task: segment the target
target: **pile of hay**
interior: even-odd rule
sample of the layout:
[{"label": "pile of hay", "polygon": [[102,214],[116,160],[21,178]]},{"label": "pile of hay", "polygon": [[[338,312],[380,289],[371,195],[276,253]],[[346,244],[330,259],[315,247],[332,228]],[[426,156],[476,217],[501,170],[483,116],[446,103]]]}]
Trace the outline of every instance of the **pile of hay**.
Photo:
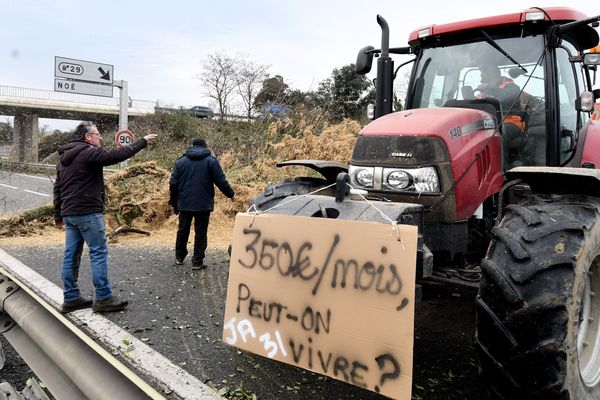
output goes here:
[{"label": "pile of hay", "polygon": [[360,124],[356,121],[352,120],[345,120],[337,124],[331,125],[327,125],[319,132],[315,132],[314,128],[310,125],[303,125],[301,128],[301,134],[297,136],[285,135],[282,141],[271,144],[277,155],[278,161],[298,159],[312,159],[336,161],[346,163],[349,161],[353,150],[355,140],[361,128]]},{"label": "pile of hay", "polygon": [[113,229],[121,226],[147,228],[154,228],[159,226],[167,220],[172,212],[168,204],[169,194],[168,183],[170,172],[156,166],[156,162],[147,162],[128,167],[110,175],[105,178],[106,207],[106,218],[108,226]]},{"label": "pile of hay", "polygon": [[[120,227],[132,227],[150,229],[160,226],[171,216],[172,212],[168,204],[168,181],[170,173],[163,169],[158,168],[155,163],[149,162],[132,166],[105,177],[106,201],[106,210],[105,217],[108,228],[114,230]],[[0,237],[25,236],[30,236],[38,233],[45,228],[53,225],[53,206],[49,204],[23,213],[19,215],[13,215],[0,219]]]},{"label": "pile of hay", "polygon": [[18,215],[10,215],[0,219],[0,237],[31,236],[37,234],[43,234],[45,227],[52,226],[54,221],[53,214],[53,205],[47,205],[32,210],[26,211]]}]

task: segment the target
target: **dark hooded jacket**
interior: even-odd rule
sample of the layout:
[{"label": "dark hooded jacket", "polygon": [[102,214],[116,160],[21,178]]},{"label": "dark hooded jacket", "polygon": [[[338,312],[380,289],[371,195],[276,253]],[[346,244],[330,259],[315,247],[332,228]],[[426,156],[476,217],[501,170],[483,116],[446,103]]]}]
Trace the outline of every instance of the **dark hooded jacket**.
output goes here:
[{"label": "dark hooded jacket", "polygon": [[227,180],[217,159],[211,155],[210,150],[200,145],[196,145],[189,148],[184,155],[177,160],[170,179],[170,203],[176,210],[193,212],[202,211],[212,211],[214,207],[214,184],[228,198],[234,197],[234,192]]},{"label": "dark hooded jacket", "polygon": [[62,220],[62,216],[77,215],[103,212],[105,199],[103,175],[103,167],[126,160],[147,146],[147,141],[143,138],[130,145],[114,150],[107,150],[83,141],[71,141],[58,149],[59,161],[57,165],[57,173],[54,185],[54,216],[56,220]]}]

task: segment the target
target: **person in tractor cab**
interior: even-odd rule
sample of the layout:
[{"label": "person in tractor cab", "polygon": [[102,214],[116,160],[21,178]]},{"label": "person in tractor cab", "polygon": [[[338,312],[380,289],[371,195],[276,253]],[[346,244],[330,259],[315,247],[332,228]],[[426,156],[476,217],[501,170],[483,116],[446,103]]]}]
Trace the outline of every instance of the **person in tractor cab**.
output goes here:
[{"label": "person in tractor cab", "polygon": [[492,97],[498,100],[502,108],[504,118],[503,123],[507,123],[514,124],[522,130],[524,129],[524,124],[520,115],[520,105],[519,96],[521,92],[519,86],[515,84],[513,80],[507,77],[502,76],[499,67],[493,64],[485,64],[480,67],[481,83],[475,90],[475,97],[479,99]]},{"label": "person in tractor cab", "polygon": [[526,127],[521,108],[521,99],[524,93],[513,80],[502,75],[498,66],[494,64],[487,63],[480,65],[481,83],[474,91],[476,99],[495,98],[500,104],[502,115],[502,134],[505,144],[505,152],[506,168],[511,168],[517,166],[531,164],[531,158],[535,150],[533,141],[530,141],[526,133]]}]

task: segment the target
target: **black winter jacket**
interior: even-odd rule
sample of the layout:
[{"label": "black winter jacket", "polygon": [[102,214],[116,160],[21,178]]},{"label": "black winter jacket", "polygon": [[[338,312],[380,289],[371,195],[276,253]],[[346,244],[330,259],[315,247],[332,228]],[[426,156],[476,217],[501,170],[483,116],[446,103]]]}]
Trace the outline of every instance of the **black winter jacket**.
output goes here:
[{"label": "black winter jacket", "polygon": [[60,160],[57,164],[57,173],[54,185],[54,218],[62,221],[62,216],[86,214],[103,212],[105,197],[103,175],[103,167],[126,160],[147,146],[147,141],[142,138],[130,145],[114,150],[107,150],[83,141],[72,141],[60,147],[58,151]]},{"label": "black winter jacket", "polygon": [[169,203],[178,211],[212,211],[214,207],[214,184],[228,198],[234,197],[234,192],[227,180],[217,159],[211,155],[210,151],[205,147],[196,145],[189,148],[184,155],[177,160],[170,179],[170,199]]}]

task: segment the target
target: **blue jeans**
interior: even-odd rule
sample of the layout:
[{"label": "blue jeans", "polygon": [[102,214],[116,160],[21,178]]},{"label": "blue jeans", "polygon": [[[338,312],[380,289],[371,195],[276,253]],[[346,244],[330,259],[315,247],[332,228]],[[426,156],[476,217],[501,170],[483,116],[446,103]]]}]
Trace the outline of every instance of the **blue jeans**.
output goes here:
[{"label": "blue jeans", "polygon": [[108,279],[108,265],[107,261],[108,251],[105,232],[105,223],[102,213],[64,216],[63,221],[65,225],[66,233],[65,252],[61,272],[63,285],[64,301],[71,301],[80,297],[80,291],[77,283],[79,266],[77,261],[80,256],[84,240],[89,248],[90,261],[92,273],[92,279],[95,289],[95,300],[104,300],[112,297],[112,289]]}]

